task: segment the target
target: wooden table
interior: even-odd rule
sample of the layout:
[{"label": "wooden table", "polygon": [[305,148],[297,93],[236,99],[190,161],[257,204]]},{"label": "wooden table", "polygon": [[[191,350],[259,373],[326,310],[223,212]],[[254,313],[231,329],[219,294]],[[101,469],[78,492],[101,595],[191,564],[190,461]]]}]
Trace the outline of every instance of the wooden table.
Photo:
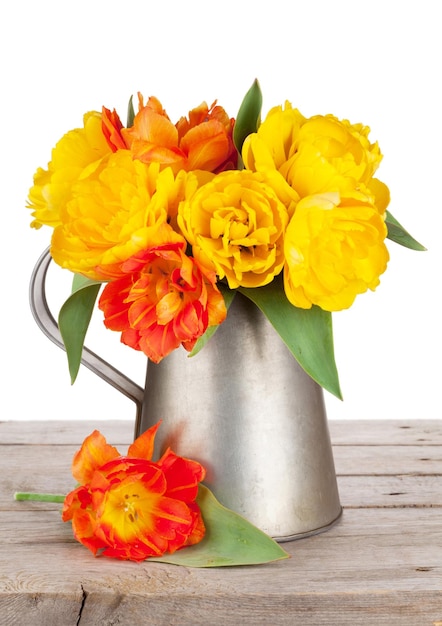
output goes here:
[{"label": "wooden table", "polygon": [[193,569],[149,562],[137,563],[95,558],[72,538],[71,526],[60,521],[60,505],[13,501],[14,491],[44,491],[65,493],[74,487],[69,464],[78,445],[96,426],[123,452],[133,435],[131,422],[28,422],[0,422],[0,626],[32,626],[191,625],[287,625],[442,626],[442,421],[392,421],[329,422],[344,513],[341,521],[326,533],[284,544],[292,556],[286,560],[262,566],[208,569]]}]

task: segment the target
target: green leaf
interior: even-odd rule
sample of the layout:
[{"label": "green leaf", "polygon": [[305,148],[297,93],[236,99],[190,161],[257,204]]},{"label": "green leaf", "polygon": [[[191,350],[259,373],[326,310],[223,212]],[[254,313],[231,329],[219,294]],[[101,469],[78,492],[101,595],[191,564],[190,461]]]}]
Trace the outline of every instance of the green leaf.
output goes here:
[{"label": "green leaf", "polygon": [[240,162],[238,167],[241,168],[242,164],[241,153],[242,146],[246,137],[250,134],[256,132],[260,124],[261,119],[262,95],[259,83],[256,78],[253,84],[246,94],[239,109],[236,119],[233,131],[233,140],[239,155]]},{"label": "green leaf", "polygon": [[[209,326],[205,332],[197,341],[188,356],[191,357],[195,356],[208,342],[209,340],[214,334],[219,327],[219,325],[215,325],[213,326]],[[233,300],[235,294],[235,290],[232,290],[225,286],[221,283],[218,283],[218,286],[223,295],[225,303],[227,310]]]},{"label": "green leaf", "polygon": [[172,554],[166,554],[161,557],[148,559],[153,561],[198,568],[262,564],[290,557],[274,540],[239,515],[221,505],[207,487],[200,485],[197,500],[206,528],[206,534],[202,541],[196,545],[187,547]]},{"label": "green leaf", "polygon": [[135,113],[133,105],[133,96],[131,96],[128,103],[127,118],[127,128],[131,128],[133,125],[134,121]]},{"label": "green leaf", "polygon": [[407,248],[418,251],[426,251],[426,248],[411,236],[404,228],[392,215],[389,211],[386,211],[386,223],[388,231],[387,238]]},{"label": "green leaf", "polygon": [[94,281],[80,274],[74,274],[72,282],[71,294],[84,288],[90,286],[94,284],[102,284],[98,281]]},{"label": "green leaf", "polygon": [[102,283],[97,281],[92,281],[82,276],[75,275],[73,280],[72,295],[65,301],[59,313],[58,324],[68,358],[69,371],[72,385],[75,381],[79,370],[85,337],[91,318],[95,303],[97,297]]},{"label": "green leaf", "polygon": [[310,309],[303,309],[293,306],[286,297],[279,277],[264,287],[254,288],[239,288],[240,292],[254,302],[266,316],[303,369],[320,385],[338,398],[342,399],[337,369],[334,356],[333,335],[331,313],[314,306]]}]

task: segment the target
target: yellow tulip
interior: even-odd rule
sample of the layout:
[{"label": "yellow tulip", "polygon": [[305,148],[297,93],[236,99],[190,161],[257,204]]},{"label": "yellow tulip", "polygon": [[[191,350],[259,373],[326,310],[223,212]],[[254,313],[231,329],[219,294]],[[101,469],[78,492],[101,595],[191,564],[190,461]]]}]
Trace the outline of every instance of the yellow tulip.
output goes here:
[{"label": "yellow tulip", "polygon": [[336,311],[350,307],[357,295],[370,289],[374,290],[379,283],[379,276],[386,270],[389,254],[384,242],[387,232],[385,222],[369,196],[356,193],[341,196],[337,191],[305,197],[300,200],[286,231],[284,246],[285,261],[284,270],[284,288],[289,301],[295,306],[308,309],[315,305],[329,311]]},{"label": "yellow tulip", "polygon": [[76,182],[72,187],[71,198],[61,213],[61,224],[55,228],[52,239],[51,254],[56,263],[74,272],[80,273],[90,278],[100,280],[122,276],[120,268],[122,262],[147,247],[152,227],[165,221],[176,213],[178,203],[184,195],[185,179],[182,175],[175,177],[169,167],[160,172],[159,164],[148,165],[138,160],[134,160],[129,150],[119,150],[102,160],[99,166],[87,177]]},{"label": "yellow tulip", "polygon": [[52,151],[52,159],[46,170],[39,168],[34,176],[33,186],[30,190],[27,208],[32,209],[34,220],[30,225],[35,228],[40,228],[43,224],[54,228],[61,223],[60,212],[70,199],[72,186],[81,176],[91,172],[98,166],[102,158],[111,153],[111,149],[102,131],[102,121],[101,114],[97,112],[89,112],[84,117],[84,127],[72,130],[63,136]]},{"label": "yellow tulip", "polygon": [[219,173],[209,182],[203,185],[189,198],[181,203],[178,210],[178,224],[187,240],[192,246],[193,255],[202,266],[215,271],[219,279],[226,278],[230,288],[245,287],[258,287],[269,283],[282,269],[284,261],[283,252],[283,235],[297,198],[279,174],[272,176],[241,170]]},{"label": "yellow tulip", "polygon": [[[248,136],[243,145],[242,155],[245,166],[252,171],[278,171],[301,198],[309,195],[333,191],[344,193],[354,190],[363,191],[370,187],[373,175],[381,161],[382,157],[378,144],[368,141],[369,128],[360,124],[351,124],[346,120],[342,121],[332,115],[317,115],[306,119],[297,109],[293,109],[290,103],[286,102],[284,108],[278,106],[271,109],[258,131]],[[381,197],[386,200],[386,192]]]}]

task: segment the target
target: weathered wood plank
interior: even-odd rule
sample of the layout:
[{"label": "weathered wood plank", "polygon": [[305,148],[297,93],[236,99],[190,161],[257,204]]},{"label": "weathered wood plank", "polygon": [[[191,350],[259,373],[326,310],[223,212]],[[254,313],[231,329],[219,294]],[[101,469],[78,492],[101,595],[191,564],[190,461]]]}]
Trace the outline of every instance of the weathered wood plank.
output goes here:
[{"label": "weathered wood plank", "polygon": [[241,568],[190,569],[149,562],[131,563],[95,558],[80,544],[71,542],[54,544],[50,551],[46,543],[22,543],[19,550],[13,547],[19,557],[12,560],[7,556],[11,546],[0,544],[1,570],[0,592],[21,590],[27,593],[52,592],[68,593],[76,582],[86,583],[92,588],[104,590],[111,585],[117,594],[143,593],[147,595],[165,593],[172,595],[225,592],[264,594],[269,591],[269,576],[272,581],[272,594],[286,595],[294,591],[314,594],[330,592],[339,593],[389,590],[400,591],[424,590],[441,591],[442,558],[441,533],[435,522],[430,536],[436,541],[431,551],[428,547],[428,542],[418,531],[403,533],[392,530],[389,534],[370,534],[363,539],[362,535],[339,537],[331,532],[284,545],[292,555],[291,559],[272,564]]},{"label": "weathered wood plank", "polygon": [[[442,420],[409,420],[392,419],[388,420],[360,420],[356,421],[342,420],[329,420],[329,428],[334,445],[442,445]],[[0,443],[9,444],[54,443],[62,445],[67,444],[79,444],[95,427],[102,431],[105,436],[117,443],[128,444],[133,440],[134,422],[130,420],[113,421],[99,420],[80,420],[75,422],[57,421],[17,421],[11,420],[0,422]]]},{"label": "weathered wood plank", "polygon": [[[0,595],[1,626],[76,626],[80,624],[80,616],[83,603],[83,591],[78,583],[70,593],[46,593],[42,591],[35,593],[28,593],[24,590],[14,591],[8,591]],[[100,621],[96,623],[104,626],[105,622]],[[107,621],[108,626],[113,622]],[[91,621],[88,626],[93,626]],[[82,624],[88,624],[85,620]]]},{"label": "weathered wood plank", "polygon": [[384,589],[373,593],[354,594],[347,592],[339,595],[329,593],[313,595],[293,591],[290,595],[275,594],[267,601],[260,595],[223,593],[184,595],[179,597],[160,594],[148,597],[142,594],[124,595],[113,592],[112,587],[104,591],[91,590],[87,585],[83,587],[77,586],[76,594],[79,599],[76,603],[68,596],[55,593],[38,596],[21,594],[0,599],[0,608],[3,617],[2,626],[80,626],[192,626],[269,626],[329,626],[335,624],[339,626],[405,626],[440,626],[442,592],[421,592],[418,597],[407,592],[392,592]]},{"label": "weathered wood plank", "polygon": [[[372,536],[397,534],[399,527],[401,532],[409,536],[416,534],[422,535],[442,532],[442,526],[441,522],[442,512],[439,507],[393,508],[385,508],[363,508],[345,509],[342,519],[321,537],[331,541],[337,537],[359,536],[366,539]],[[26,503],[19,503],[13,511],[2,511],[1,515],[2,525],[0,537],[0,544],[20,544],[75,543],[70,523],[63,523],[61,519],[61,505],[49,505],[54,508],[47,509],[45,503],[35,503],[31,506]],[[301,545],[301,541],[295,541],[294,547]],[[0,563],[0,574],[3,567]],[[308,544],[310,539],[305,540]]]},{"label": "weathered wood plank", "polygon": [[402,476],[338,476],[338,483],[341,503],[345,508],[356,507],[360,508],[405,507],[442,507],[442,476],[422,476],[404,475]]},{"label": "weathered wood plank", "polygon": [[[442,605],[442,529],[435,511],[411,510],[367,511],[348,511],[342,521],[327,533],[284,545],[293,557],[283,562],[247,568],[196,570],[146,562],[138,564],[95,558],[85,548],[71,541],[56,542],[44,540],[44,524],[40,524],[41,537],[31,536],[19,546],[14,545],[15,559],[10,560],[11,544],[5,536],[0,543],[0,606],[3,618],[9,612],[17,621],[2,621],[2,624],[74,624],[84,600],[80,624],[208,624],[352,624],[380,624],[402,624],[400,617],[413,626],[428,624],[439,618]],[[17,533],[22,534],[32,527],[31,521],[18,519]],[[56,608],[62,601],[66,617],[63,621],[56,621]],[[58,522],[51,516],[46,521],[47,528]],[[41,514],[47,519],[48,511]]]},{"label": "weathered wood plank", "polygon": [[0,444],[25,444],[29,445],[38,444],[78,445],[95,429],[99,430],[114,444],[128,444],[133,440],[134,432],[134,421],[83,420],[74,422],[64,421],[0,421]]},{"label": "weathered wood plank", "polygon": [[[334,458],[337,475],[403,475],[407,474],[416,475],[442,475],[442,446],[409,446],[401,447],[399,452],[397,446],[334,446]],[[28,471],[28,463],[31,455],[38,469],[48,474],[48,462],[50,458],[50,471],[53,472],[65,467],[69,468],[74,454],[80,445],[67,445],[60,446],[41,444],[27,445],[21,444],[12,446],[0,446],[0,451],[3,450],[0,460],[0,468],[13,468],[14,472],[20,472],[22,468]],[[116,442],[112,439],[108,439],[109,443],[116,446],[123,455],[127,450],[127,445]]]},{"label": "weathered wood plank", "polygon": [[[402,508],[406,507],[439,508],[442,521],[442,480],[440,476],[338,476],[338,484],[341,504],[345,508]],[[13,500],[14,491],[46,492],[64,494],[73,489],[74,485],[69,479],[60,475],[46,481],[44,477],[34,481],[35,476],[28,476],[23,483],[18,482],[18,489],[14,479],[8,479],[9,486],[6,490],[0,489],[0,511],[17,511],[17,506],[25,506],[32,510],[58,510],[60,505],[48,503],[28,502],[24,505]]]},{"label": "weathered wood plank", "polygon": [[[354,475],[337,475],[341,502],[346,507],[357,507],[442,506],[442,474],[427,475],[413,473],[407,474],[408,468],[406,463],[397,475],[373,475],[379,471],[379,463],[376,455],[378,448],[372,447],[368,448],[373,454],[371,474],[367,459],[363,468],[357,466],[357,456],[352,456],[353,461],[345,459],[345,453],[350,454],[351,448],[345,445],[339,453],[344,452],[336,466],[342,465]],[[71,475],[70,463],[78,446],[19,446],[0,446],[0,510],[16,510],[17,503],[13,501],[13,495],[16,491],[43,492],[65,494],[74,488],[74,480]],[[36,507],[56,508],[56,505],[28,502],[25,506]],[[354,470],[350,462],[355,462]],[[362,469],[367,473],[362,475]],[[401,465],[397,460],[397,467]]]},{"label": "weathered wood plank", "polygon": [[357,445],[334,445],[333,450],[336,472],[340,475],[360,474],[365,475],[392,475],[405,474],[428,475],[432,474],[442,476],[442,446],[428,445],[417,446],[413,445],[402,446],[384,445],[371,446]]},{"label": "weathered wood plank", "polygon": [[343,420],[329,420],[329,428],[334,445],[436,445],[442,445],[442,420],[412,420],[390,419],[388,420],[357,420],[353,421]]},{"label": "weathered wood plank", "polygon": [[[327,593],[313,596],[296,592],[283,595],[277,594],[268,602],[262,602],[262,596],[253,594],[235,596],[217,594],[206,598],[206,602],[202,606],[196,594],[193,598],[178,599],[172,602],[166,596],[160,599],[156,596],[154,602],[143,601],[138,597],[135,606],[131,598],[127,598],[115,610],[115,600],[110,602],[110,610],[106,611],[108,619],[105,623],[110,626],[116,623],[128,626],[138,625],[207,626],[241,625],[249,626],[328,626],[335,624],[342,626],[354,626],[360,624],[366,626],[403,626],[405,620],[414,626],[440,625],[433,620],[435,615],[440,616],[442,592],[429,593],[424,591],[418,599],[402,592],[390,592],[384,590],[375,593],[355,594],[345,592],[338,596]],[[93,603],[86,604],[83,612],[89,625],[103,624],[101,606],[98,611]],[[149,616],[146,621],[147,609]]]}]

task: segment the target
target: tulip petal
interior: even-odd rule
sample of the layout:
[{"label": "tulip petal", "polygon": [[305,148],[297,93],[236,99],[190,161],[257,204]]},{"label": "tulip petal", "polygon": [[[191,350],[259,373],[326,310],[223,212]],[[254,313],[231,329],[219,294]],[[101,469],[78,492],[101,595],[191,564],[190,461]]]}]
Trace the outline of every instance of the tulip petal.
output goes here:
[{"label": "tulip petal", "polygon": [[92,434],[85,439],[79,451],[74,456],[72,464],[72,473],[75,479],[81,484],[86,484],[91,480],[95,471],[109,461],[120,456],[118,450],[114,447],[107,443],[105,438],[98,430],[94,430]]},{"label": "tulip petal", "polygon": [[137,458],[151,460],[154,452],[154,442],[156,433],[162,421],[159,421],[158,423],[148,429],[135,440],[128,448],[127,456]]},{"label": "tulip petal", "polygon": [[160,556],[166,552],[172,553],[184,546],[195,544],[204,537],[205,527],[196,500],[199,482],[205,476],[205,470],[199,463],[178,456],[169,449],[158,463],[152,462],[155,435],[161,423],[157,423],[135,440],[125,457],[119,455],[117,450],[108,444],[99,431],[95,431],[87,438],[74,458],[73,469],[75,478],[89,482],[80,486],[67,495],[64,501],[62,516],[63,521],[71,520],[75,538],[95,555],[99,552],[104,556],[136,561],[140,561],[153,556]]}]

